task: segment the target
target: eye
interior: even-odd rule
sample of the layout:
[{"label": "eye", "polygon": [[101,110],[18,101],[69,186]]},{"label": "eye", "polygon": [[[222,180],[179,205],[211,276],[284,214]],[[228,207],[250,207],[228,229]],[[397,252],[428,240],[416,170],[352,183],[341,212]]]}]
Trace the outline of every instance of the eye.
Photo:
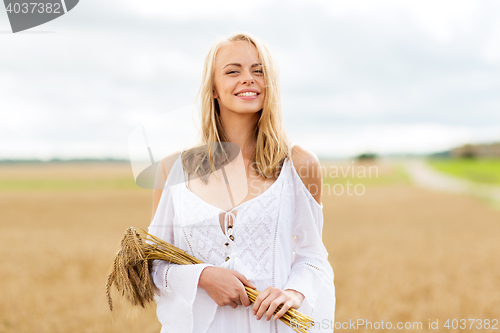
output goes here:
[{"label": "eye", "polygon": [[[225,74],[228,74],[237,73],[237,71],[233,71],[235,70],[231,71],[230,71]],[[263,74],[263,71],[261,70],[257,70],[253,72],[255,72],[261,74]]]}]

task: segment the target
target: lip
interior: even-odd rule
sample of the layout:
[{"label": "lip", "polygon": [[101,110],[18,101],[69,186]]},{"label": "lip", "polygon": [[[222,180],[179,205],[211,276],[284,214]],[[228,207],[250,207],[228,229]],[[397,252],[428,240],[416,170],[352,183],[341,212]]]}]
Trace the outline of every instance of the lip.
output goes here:
[{"label": "lip", "polygon": [[[243,89],[235,94],[235,97],[246,100],[253,100],[257,98],[260,94],[257,90],[253,89]],[[243,92],[253,92],[257,93],[257,95],[251,96],[237,96],[237,94],[241,93],[245,93]]]},{"label": "lip", "polygon": [[254,92],[258,94],[258,95],[260,94],[258,90],[254,89],[245,89],[241,90],[234,94],[236,95],[240,93],[249,92]]}]

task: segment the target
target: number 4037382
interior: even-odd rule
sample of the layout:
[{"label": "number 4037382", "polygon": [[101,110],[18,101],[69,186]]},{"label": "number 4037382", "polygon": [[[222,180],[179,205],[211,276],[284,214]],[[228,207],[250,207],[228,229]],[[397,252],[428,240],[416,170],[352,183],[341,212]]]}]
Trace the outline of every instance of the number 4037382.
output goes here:
[{"label": "number 4037382", "polygon": [[498,324],[498,319],[466,319],[454,319],[452,320],[448,319],[443,326],[448,329],[459,329],[457,328],[464,329],[499,329]]},{"label": "number 4037382", "polygon": [[9,3],[5,10],[9,13],[15,12],[13,13],[53,13],[57,14],[61,13],[61,3],[13,3],[15,4]]}]

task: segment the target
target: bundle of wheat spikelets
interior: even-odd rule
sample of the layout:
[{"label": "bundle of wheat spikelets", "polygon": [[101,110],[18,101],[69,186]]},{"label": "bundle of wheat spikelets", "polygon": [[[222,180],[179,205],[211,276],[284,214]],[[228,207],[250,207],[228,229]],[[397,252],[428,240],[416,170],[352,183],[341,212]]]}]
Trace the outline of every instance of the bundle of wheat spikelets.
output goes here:
[{"label": "bundle of wheat spikelets", "polygon": [[[108,277],[106,285],[106,293],[110,310],[114,310],[110,293],[111,286],[115,284],[118,290],[134,305],[140,305],[144,308],[147,303],[154,301],[154,292],[155,286],[151,279],[150,270],[152,265],[151,261],[157,259],[167,261],[171,263],[183,265],[190,264],[199,264],[203,262],[185,252],[169,243],[144,231],[129,227],[126,231],[124,237],[121,242],[121,248],[116,255],[111,272]],[[279,319],[296,332],[307,333],[314,323],[313,318],[307,316],[292,308],[291,308],[283,315]],[[253,304],[260,291],[244,286],[249,299]],[[276,313],[281,309],[282,304],[273,312]]]}]

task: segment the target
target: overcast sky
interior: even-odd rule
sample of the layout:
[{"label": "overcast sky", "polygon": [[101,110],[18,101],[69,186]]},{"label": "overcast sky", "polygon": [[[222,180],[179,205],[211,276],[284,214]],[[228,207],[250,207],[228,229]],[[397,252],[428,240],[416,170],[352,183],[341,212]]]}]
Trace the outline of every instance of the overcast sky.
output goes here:
[{"label": "overcast sky", "polygon": [[141,122],[193,103],[200,81],[204,57],[214,40],[236,31],[248,31],[263,39],[277,58],[281,74],[283,109],[287,129],[294,142],[310,149],[320,156],[347,157],[367,151],[383,154],[436,152],[469,142],[500,142],[500,1],[331,1],[262,1],[242,2],[230,1],[82,0],[73,10],[52,22],[13,35],[3,6],[0,11],[0,158],[42,158],[107,157],[128,158],[128,136]]}]

